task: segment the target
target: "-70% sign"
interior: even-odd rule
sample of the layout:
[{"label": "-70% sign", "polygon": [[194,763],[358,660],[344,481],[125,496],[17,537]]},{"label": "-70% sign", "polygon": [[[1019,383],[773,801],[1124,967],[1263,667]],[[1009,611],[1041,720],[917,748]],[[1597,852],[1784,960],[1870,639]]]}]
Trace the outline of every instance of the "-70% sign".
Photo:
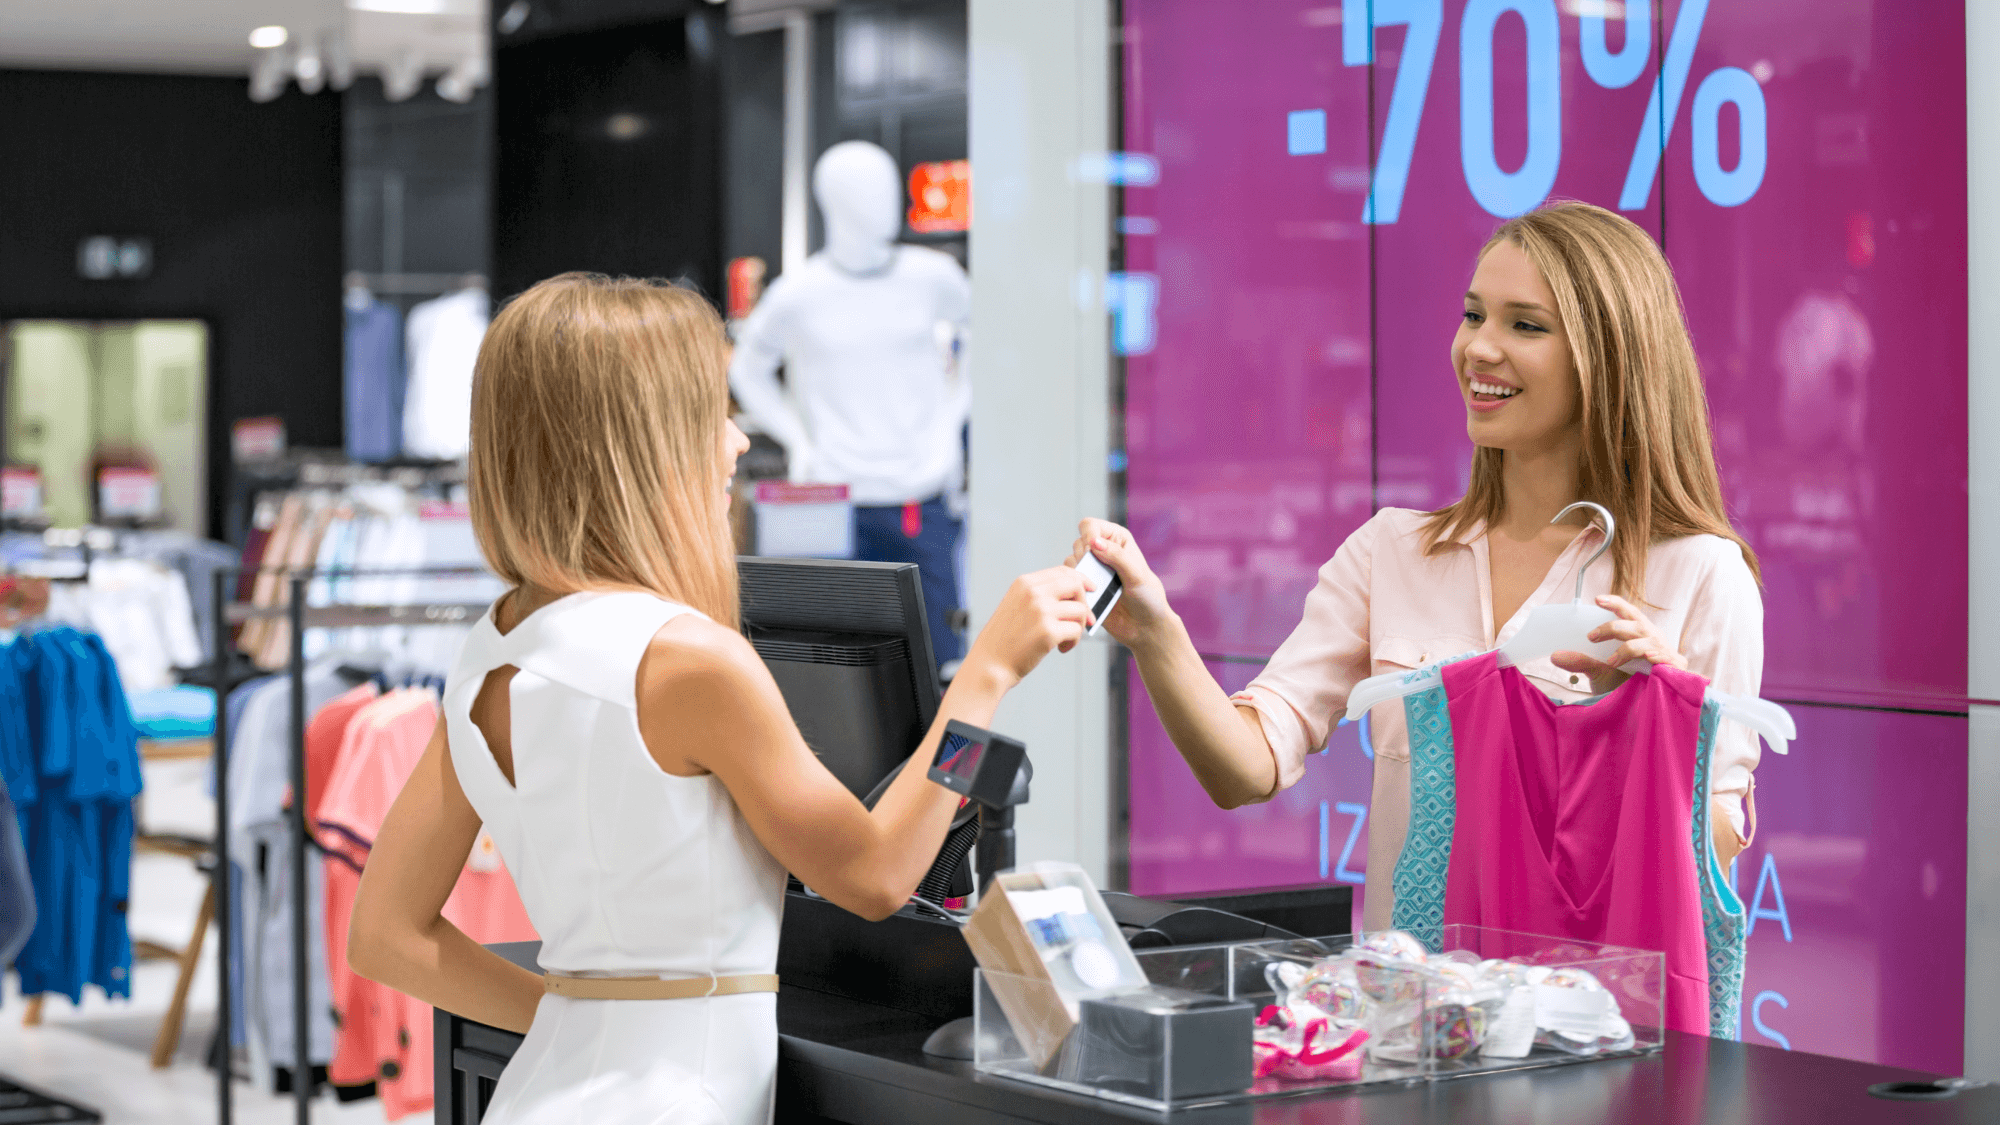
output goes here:
[{"label": "-70% sign", "polygon": [[[1460,28],[1460,149],[1465,180],[1476,201],[1491,214],[1509,218],[1535,208],[1553,188],[1562,155],[1560,35],[1555,0],[1467,0]],[[1443,22],[1443,0],[1342,0],[1343,62],[1352,66],[1374,62],[1374,29],[1398,25],[1407,29],[1363,220],[1374,224],[1397,222]],[[1754,196],[1762,182],[1767,156],[1765,103],[1757,79],[1738,67],[1722,67],[1707,74],[1695,90],[1691,112],[1693,174],[1704,197],[1720,206],[1738,206]],[[1637,136],[1619,202],[1620,210],[1637,210],[1646,206],[1664,146],[1679,112],[1709,0],[1683,0]],[[1494,152],[1493,35],[1501,15],[1512,12],[1522,18],[1527,34],[1527,154],[1519,169],[1501,170]],[[1586,73],[1603,89],[1623,88],[1642,77],[1651,54],[1652,5],[1644,0],[1628,0],[1624,7],[1625,41],[1615,54],[1608,49],[1603,0],[1596,0],[1594,13],[1581,16],[1580,51]],[[1740,155],[1735,169],[1722,169],[1718,136],[1721,108],[1727,102],[1738,109]],[[1324,120],[1303,123],[1295,113],[1289,127],[1295,142],[1303,134],[1324,133]]]}]

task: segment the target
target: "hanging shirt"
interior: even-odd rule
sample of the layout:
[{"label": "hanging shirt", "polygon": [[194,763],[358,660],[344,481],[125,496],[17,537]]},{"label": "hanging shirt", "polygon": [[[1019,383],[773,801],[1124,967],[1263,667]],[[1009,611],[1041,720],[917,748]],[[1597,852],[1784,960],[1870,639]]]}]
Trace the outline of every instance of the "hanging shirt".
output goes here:
[{"label": "hanging shirt", "polygon": [[[30,870],[18,823],[16,809],[4,779],[0,777],[0,969],[12,964],[15,956],[28,940],[37,922],[37,911]],[[0,739],[9,736],[0,730]]]},{"label": "hanging shirt", "polygon": [[406,392],[402,316],[394,306],[372,299],[364,307],[346,307],[344,386],[346,448],[349,458],[358,461],[381,461],[397,457],[401,450],[404,400]]},{"label": "hanging shirt", "polygon": [[1685,1033],[1734,1038],[1740,1014],[1744,913],[1718,862],[1705,809],[1720,707],[1704,704],[1705,680],[1667,666],[1631,678],[1603,697],[1560,705],[1490,651],[1415,674],[1436,683],[1404,699],[1411,736],[1411,824],[1394,873],[1394,924],[1440,950],[1442,927],[1456,924],[1665,952],[1665,1026]]},{"label": "hanging shirt", "polygon": [[95,984],[109,996],[129,996],[131,948],[126,922],[134,825],[131,803],[142,788],[136,736],[114,662],[100,640],[65,627],[24,636],[6,647],[26,722],[12,729],[16,738],[25,726],[34,776],[31,799],[12,786],[39,917],[15,963],[24,995],[55,991],[79,1003],[85,985]]},{"label": "hanging shirt", "polygon": [[77,614],[113,653],[126,691],[133,694],[166,688],[177,682],[172,669],[196,667],[207,662],[195,622],[187,581],[180,571],[155,562],[132,558],[95,560],[83,587],[60,583],[57,588],[78,602]]},{"label": "hanging shirt", "polygon": [[[1320,571],[1297,628],[1235,701],[1255,708],[1276,762],[1279,789],[1302,778],[1306,755],[1322,750],[1353,686],[1370,675],[1409,670],[1461,653],[1488,651],[1513,638],[1535,607],[1570,600],[1577,572],[1603,538],[1595,527],[1579,533],[1511,620],[1493,623],[1488,549],[1483,527],[1433,557],[1422,549],[1423,512],[1391,508],[1380,511],[1352,534]],[[1646,556],[1644,608],[1661,638],[1719,691],[1749,697],[1759,695],[1763,657],[1762,604],[1756,582],[1735,543],[1703,534],[1653,543]],[[1408,824],[1410,751],[1401,704],[1374,707],[1369,716],[1374,758],[1364,923],[1368,930],[1387,928],[1393,897],[1390,879]],[[1732,722],[1720,730],[1711,765],[1711,812],[1740,834],[1760,747],[1754,732]],[[1590,683],[1541,658],[1519,669],[1543,693],[1563,701],[1588,698]],[[1609,592],[1613,568],[1607,558],[1584,576],[1584,599]]]},{"label": "hanging shirt", "polygon": [[203,660],[211,659],[214,651],[213,618],[215,594],[214,585],[216,571],[237,567],[242,560],[241,552],[228,546],[174,530],[152,530],[131,533],[122,541],[121,548],[128,556],[148,558],[180,571],[185,583]]},{"label": "hanging shirt", "polygon": [[[823,251],[774,283],[743,325],[731,371],[731,386],[741,406],[795,459],[794,479],[847,484],[855,504],[896,505],[933,498],[962,478],[961,430],[969,415],[970,391],[963,363],[954,375],[939,335],[962,335],[970,316],[970,287],[964,271],[950,255],[923,247],[897,246],[890,264],[875,275],[850,275]],[[774,371],[783,362],[788,384],[781,390]]]},{"label": "hanging shirt", "polygon": [[464,457],[469,447],[471,390],[475,362],[489,319],[489,297],[483,289],[466,289],[419,305],[410,312],[407,330],[408,380],[403,417],[403,452],[406,456],[448,460]]},{"label": "hanging shirt", "polygon": [[[262,679],[231,724],[229,857],[242,875],[241,892],[232,899],[246,943],[242,947],[245,1021],[254,1077],[268,1088],[273,1081],[272,1068],[294,1066],[291,922],[294,890],[290,876],[294,840],[287,816],[291,782],[291,680],[286,676]],[[311,978],[309,1021],[311,1059],[318,1064],[330,1060],[334,1050],[334,1031],[326,985],[326,954],[317,915],[323,901],[318,864],[308,862],[306,889],[308,968]],[[308,666],[304,682],[306,715],[311,716],[348,688],[330,661]]]},{"label": "hanging shirt", "polygon": [[[317,810],[318,839],[329,856],[326,867],[327,941],[334,973],[334,1005],[339,1012],[341,1033],[337,1053],[329,1069],[329,1080],[342,1086],[375,1081],[389,1120],[432,1107],[432,1019],[430,1006],[345,970],[346,923],[370,848],[390,808],[422,756],[437,725],[438,707],[429,691],[405,690],[391,693],[361,707],[348,722],[336,762]],[[487,869],[465,866],[441,914],[478,943],[537,940],[514,885],[503,865]]]}]

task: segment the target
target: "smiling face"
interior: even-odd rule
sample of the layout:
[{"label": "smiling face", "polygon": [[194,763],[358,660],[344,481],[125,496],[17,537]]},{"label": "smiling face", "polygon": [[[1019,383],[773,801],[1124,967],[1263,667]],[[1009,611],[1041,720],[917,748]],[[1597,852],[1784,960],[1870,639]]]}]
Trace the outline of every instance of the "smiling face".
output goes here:
[{"label": "smiling face", "polygon": [[1451,348],[1452,361],[1467,408],[1467,433],[1476,445],[1527,453],[1571,442],[1579,427],[1580,390],[1576,367],[1552,291],[1533,262],[1513,243],[1503,240],[1491,246],[1479,263],[1464,301],[1464,314]]}]

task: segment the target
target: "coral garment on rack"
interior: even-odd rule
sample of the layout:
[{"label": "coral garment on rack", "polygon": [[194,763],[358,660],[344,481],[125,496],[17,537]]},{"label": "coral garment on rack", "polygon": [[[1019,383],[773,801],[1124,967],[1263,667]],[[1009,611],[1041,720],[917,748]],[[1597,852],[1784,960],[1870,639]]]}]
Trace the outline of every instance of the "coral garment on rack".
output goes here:
[{"label": "coral garment on rack", "polygon": [[[326,860],[327,950],[341,1032],[328,1078],[339,1086],[374,1081],[390,1120],[430,1108],[433,1100],[432,1016],[430,1006],[352,973],[346,967],[347,924],[368,852],[389,809],[421,757],[438,723],[436,697],[424,690],[393,691],[352,711],[314,819]],[[494,854],[490,862],[480,857],[491,849],[477,847],[443,910],[444,918],[480,943],[537,940],[512,879]]]}]

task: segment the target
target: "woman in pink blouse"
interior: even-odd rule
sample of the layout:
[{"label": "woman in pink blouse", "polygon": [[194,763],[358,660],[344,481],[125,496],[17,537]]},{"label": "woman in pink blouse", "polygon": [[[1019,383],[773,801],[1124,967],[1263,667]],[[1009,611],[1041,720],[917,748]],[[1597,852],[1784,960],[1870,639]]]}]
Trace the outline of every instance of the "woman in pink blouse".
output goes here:
[{"label": "woman in pink blouse", "polygon": [[[1224,808],[1263,801],[1303,777],[1305,755],[1323,748],[1353,686],[1364,678],[1506,643],[1533,608],[1570,597],[1578,571],[1603,536],[1582,517],[1553,525],[1554,514],[1577,500],[1595,501],[1612,511],[1619,529],[1606,560],[1584,574],[1585,591],[1618,616],[1590,638],[1625,642],[1607,663],[1565,652],[1521,668],[1551,696],[1568,701],[1608,691],[1627,675],[1618,666],[1640,659],[1695,671],[1726,693],[1755,696],[1762,680],[1762,608],[1754,553],[1728,522],[1713,456],[1705,394],[1671,270],[1655,243],[1634,223],[1596,206],[1564,201],[1503,224],[1480,253],[1450,354],[1475,452],[1467,495],[1434,513],[1385,508],[1355,532],[1321,569],[1298,626],[1246,690],[1226,697],[1209,673],[1129,530],[1101,520],[1083,520],[1071,562],[1089,550],[1121,575],[1126,593],[1104,626],[1131,650],[1167,733],[1212,798]],[[1409,745],[1400,702],[1370,713],[1375,758],[1364,925],[1386,929],[1393,905],[1390,876],[1403,845],[1409,811]],[[1719,858],[1725,865],[1746,845],[1755,820],[1751,778],[1760,753],[1755,734],[1731,722],[1716,734],[1710,817]]]}]

